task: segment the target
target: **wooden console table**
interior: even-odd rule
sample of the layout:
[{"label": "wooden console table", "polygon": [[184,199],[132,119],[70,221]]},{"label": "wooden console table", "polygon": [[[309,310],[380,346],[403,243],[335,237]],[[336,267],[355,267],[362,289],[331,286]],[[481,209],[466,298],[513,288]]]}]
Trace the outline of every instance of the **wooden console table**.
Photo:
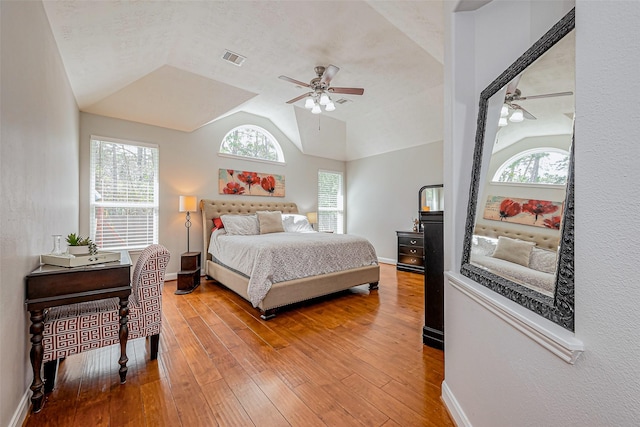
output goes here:
[{"label": "wooden console table", "polygon": [[26,308],[30,313],[31,325],[30,329],[32,346],[30,356],[33,372],[33,381],[31,387],[33,394],[31,399],[33,412],[39,412],[44,402],[44,385],[41,375],[41,368],[43,359],[42,334],[44,330],[44,312],[46,308],[115,297],[120,297],[120,326],[119,335],[121,351],[121,356],[119,360],[121,382],[126,382],[127,366],[126,344],[128,337],[128,299],[131,292],[130,270],[131,266],[131,260],[127,251],[122,251],[120,261],[79,267],[68,268],[49,265],[43,265],[26,276]]}]

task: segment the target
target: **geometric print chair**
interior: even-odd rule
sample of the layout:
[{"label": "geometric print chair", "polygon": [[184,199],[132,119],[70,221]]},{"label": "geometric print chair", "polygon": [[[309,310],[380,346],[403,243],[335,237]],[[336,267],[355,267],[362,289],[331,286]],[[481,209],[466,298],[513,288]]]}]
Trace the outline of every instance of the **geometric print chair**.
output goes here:
[{"label": "geometric print chair", "polygon": [[[119,343],[120,316],[119,311],[119,301],[117,297],[102,300],[86,302],[50,308],[45,316],[43,337],[42,341],[45,384],[45,391],[53,391],[58,360],[74,354]],[[129,297],[128,340],[144,337],[150,337],[150,355],[152,360],[157,358],[159,338],[161,327],[162,292],[166,268],[171,255],[164,246],[155,243],[143,250],[136,263],[132,280],[132,292]]]}]

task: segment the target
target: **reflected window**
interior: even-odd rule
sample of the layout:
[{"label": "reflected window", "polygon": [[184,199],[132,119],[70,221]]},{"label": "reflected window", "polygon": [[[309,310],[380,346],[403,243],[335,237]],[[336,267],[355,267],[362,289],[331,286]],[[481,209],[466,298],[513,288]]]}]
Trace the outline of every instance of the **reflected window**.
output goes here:
[{"label": "reflected window", "polygon": [[494,182],[499,182],[517,184],[531,184],[564,185],[567,181],[569,161],[569,153],[563,150],[554,148],[537,148],[519,153],[508,160],[498,169],[493,179]]},{"label": "reflected window", "polygon": [[231,130],[224,138],[220,147],[219,153],[233,156],[281,163],[285,162],[282,150],[275,138],[267,131],[261,127],[250,125],[242,125]]}]

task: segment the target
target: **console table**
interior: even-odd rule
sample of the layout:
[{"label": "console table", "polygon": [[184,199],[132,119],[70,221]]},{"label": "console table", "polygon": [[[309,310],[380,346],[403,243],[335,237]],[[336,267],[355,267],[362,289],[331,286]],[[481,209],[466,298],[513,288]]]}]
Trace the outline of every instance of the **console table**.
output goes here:
[{"label": "console table", "polygon": [[31,273],[26,276],[26,308],[30,313],[31,324],[30,329],[32,346],[30,356],[33,373],[33,381],[30,388],[33,392],[32,398],[33,412],[40,412],[44,399],[44,385],[41,375],[41,368],[43,359],[42,334],[44,330],[44,310],[51,307],[115,297],[119,297],[120,303],[120,327],[119,334],[121,353],[119,361],[121,382],[126,381],[127,365],[126,345],[128,337],[128,299],[131,292],[130,270],[131,266],[131,260],[127,251],[122,251],[120,261],[70,268],[47,265],[42,265]]}]

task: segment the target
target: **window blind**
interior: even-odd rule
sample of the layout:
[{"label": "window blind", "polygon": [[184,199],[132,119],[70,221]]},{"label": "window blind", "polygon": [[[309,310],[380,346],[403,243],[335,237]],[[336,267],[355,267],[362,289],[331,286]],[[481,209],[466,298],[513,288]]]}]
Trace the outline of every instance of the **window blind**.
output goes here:
[{"label": "window blind", "polygon": [[100,249],[112,250],[127,249],[139,249],[158,242],[158,163],[159,151],[157,146],[127,141],[92,137],[91,142],[90,175],[90,237]]},{"label": "window blind", "polygon": [[343,182],[343,176],[341,172],[336,172],[320,170],[318,174],[318,231],[332,231],[336,233],[344,233],[344,205]]}]

